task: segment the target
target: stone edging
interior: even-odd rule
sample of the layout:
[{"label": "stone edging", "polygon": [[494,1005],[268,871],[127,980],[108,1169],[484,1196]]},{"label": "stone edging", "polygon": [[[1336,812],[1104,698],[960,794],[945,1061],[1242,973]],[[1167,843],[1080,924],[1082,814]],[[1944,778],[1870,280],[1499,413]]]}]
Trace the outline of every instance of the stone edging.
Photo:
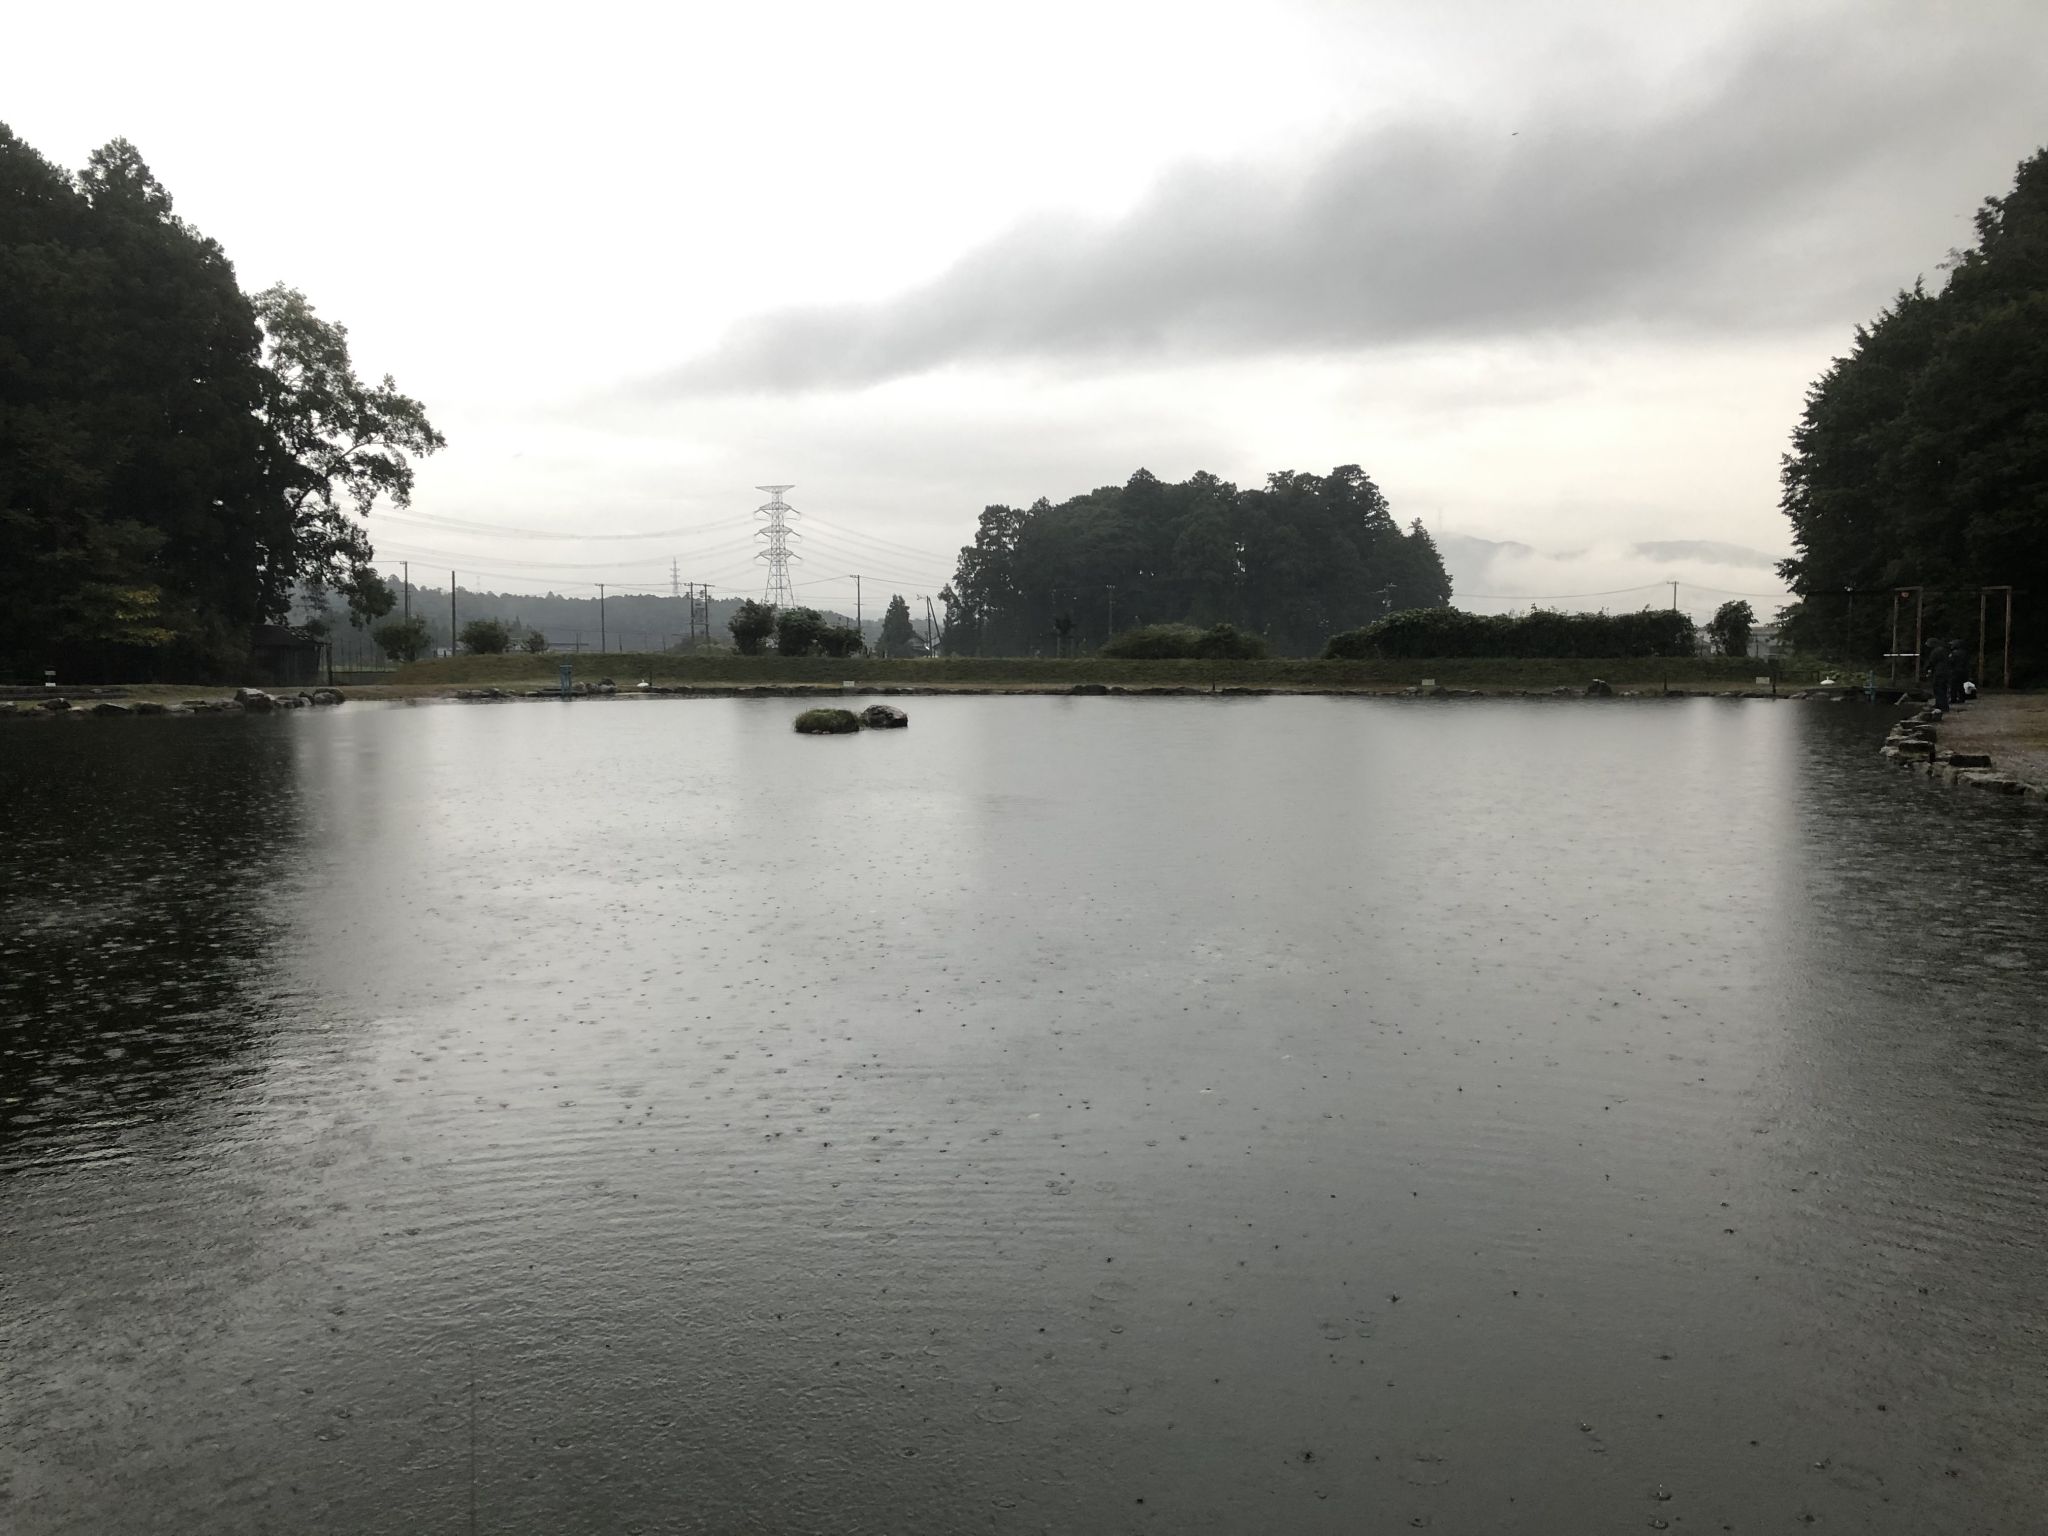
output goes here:
[{"label": "stone edging", "polygon": [[1956,752],[1941,748],[1937,741],[1937,728],[1944,715],[1941,710],[1930,705],[1894,724],[1880,753],[1896,765],[1948,784],[1970,787],[2036,804],[2048,803],[2043,787],[1996,772],[1990,755]]}]

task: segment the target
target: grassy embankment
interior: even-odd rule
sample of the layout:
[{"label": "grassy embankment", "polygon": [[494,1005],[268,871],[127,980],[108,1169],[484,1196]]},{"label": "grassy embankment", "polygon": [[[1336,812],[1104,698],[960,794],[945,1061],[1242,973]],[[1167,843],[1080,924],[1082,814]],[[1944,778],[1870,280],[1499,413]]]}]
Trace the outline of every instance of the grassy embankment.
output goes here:
[{"label": "grassy embankment", "polygon": [[[956,658],[905,660],[742,657],[732,654],[612,653],[577,657],[574,676],[581,682],[608,676],[625,689],[644,679],[663,686],[728,687],[859,684],[864,687],[1003,688],[1063,689],[1077,683],[1105,683],[1136,689],[1151,687],[1247,687],[1292,690],[1396,691],[1429,679],[1451,688],[1546,690],[1604,679],[1619,688],[1655,690],[1665,683],[1685,690],[1745,691],[1769,669],[1749,659],[1451,659],[1428,661],[1333,661],[1282,659],[1252,662],[1136,661],[1106,659]],[[521,654],[445,658],[406,666],[393,676],[394,691],[430,691],[463,686],[552,686],[561,657]],[[1780,663],[1781,692],[1816,683],[1827,671],[1817,664]]]}]

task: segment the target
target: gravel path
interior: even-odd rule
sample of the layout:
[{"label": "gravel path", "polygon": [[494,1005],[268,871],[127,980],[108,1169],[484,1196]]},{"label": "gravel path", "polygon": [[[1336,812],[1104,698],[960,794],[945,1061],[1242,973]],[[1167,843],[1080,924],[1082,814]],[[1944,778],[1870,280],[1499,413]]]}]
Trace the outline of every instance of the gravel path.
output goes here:
[{"label": "gravel path", "polygon": [[1941,747],[1960,752],[1988,753],[1995,771],[2048,790],[2048,693],[1985,696],[1948,715],[1937,731]]}]

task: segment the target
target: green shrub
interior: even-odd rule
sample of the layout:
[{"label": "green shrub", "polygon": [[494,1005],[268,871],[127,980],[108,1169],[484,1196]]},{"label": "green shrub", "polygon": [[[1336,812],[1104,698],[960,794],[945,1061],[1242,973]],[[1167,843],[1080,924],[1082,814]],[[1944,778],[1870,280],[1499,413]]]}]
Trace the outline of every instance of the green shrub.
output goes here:
[{"label": "green shrub", "polygon": [[1239,630],[1229,623],[1220,623],[1199,634],[1195,643],[1195,656],[1205,660],[1263,660],[1269,656],[1269,648],[1264,636]]},{"label": "green shrub", "polygon": [[1205,631],[1186,624],[1158,624],[1127,630],[1113,637],[1098,652],[1104,657],[1126,660],[1257,660],[1268,657],[1270,651],[1262,635],[1241,631],[1227,623],[1220,623]]},{"label": "green shrub", "polygon": [[511,647],[511,633],[507,625],[495,618],[472,620],[460,630],[460,643],[473,654],[484,655],[503,654]]},{"label": "green shrub", "polygon": [[861,629],[849,625],[825,626],[815,640],[821,653],[827,657],[842,659],[864,654],[867,648]]},{"label": "green shrub", "polygon": [[428,623],[419,614],[378,624],[371,632],[372,638],[386,657],[396,662],[416,662],[430,650],[431,640]]},{"label": "green shrub", "polygon": [[1179,660],[1196,658],[1201,632],[1187,624],[1157,624],[1126,630],[1112,637],[1098,652],[1104,657],[1129,660]]}]

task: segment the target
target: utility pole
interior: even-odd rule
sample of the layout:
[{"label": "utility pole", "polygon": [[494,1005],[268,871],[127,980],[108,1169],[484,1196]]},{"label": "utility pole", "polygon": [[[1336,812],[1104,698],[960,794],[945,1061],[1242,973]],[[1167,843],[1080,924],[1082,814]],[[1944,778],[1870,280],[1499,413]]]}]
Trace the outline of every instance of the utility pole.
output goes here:
[{"label": "utility pole", "polygon": [[599,591],[600,647],[601,654],[607,650],[605,624],[605,597],[606,583],[597,583]]},{"label": "utility pole", "polygon": [[856,630],[865,633],[862,627],[861,584],[861,577],[858,573],[852,576],[856,583]]},{"label": "utility pole", "polygon": [[450,591],[451,635],[450,656],[455,655],[458,647],[457,626],[456,571],[450,570]]},{"label": "utility pole", "polygon": [[679,574],[679,568],[677,560],[672,557],[671,566],[671,597],[680,597]]},{"label": "utility pole", "polygon": [[926,638],[928,652],[935,647],[935,620],[931,598],[926,594],[923,599],[927,612],[927,631]]},{"label": "utility pole", "polygon": [[1675,613],[1679,610],[1678,593],[1679,582],[1673,579],[1670,583],[1672,590],[1672,606]]},{"label": "utility pole", "polygon": [[403,578],[403,600],[402,617],[409,621],[410,613],[410,595],[409,562],[402,560]]}]

